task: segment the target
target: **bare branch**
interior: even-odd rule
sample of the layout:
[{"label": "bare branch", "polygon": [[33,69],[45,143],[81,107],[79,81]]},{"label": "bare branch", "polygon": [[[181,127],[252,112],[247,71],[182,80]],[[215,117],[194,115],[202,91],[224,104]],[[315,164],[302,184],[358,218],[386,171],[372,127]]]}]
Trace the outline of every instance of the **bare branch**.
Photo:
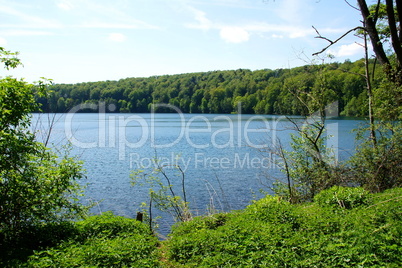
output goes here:
[{"label": "bare branch", "polygon": [[357,30],[362,30],[366,31],[367,30],[363,27],[359,26],[349,30],[337,39],[334,41],[331,40],[327,38],[322,36],[317,30],[314,26],[313,27],[316,31],[318,35],[314,38],[322,39],[328,41],[330,44],[324,48],[320,51],[312,54],[314,56],[318,55],[324,52],[333,45],[342,39],[350,33]]},{"label": "bare branch", "polygon": [[331,45],[335,43],[331,40],[327,38],[322,36],[317,29],[313,26],[311,27],[316,31],[317,35],[315,38],[323,39],[329,42]]},{"label": "bare branch", "polygon": [[360,9],[356,7],[351,4],[346,0],[344,0],[350,7],[354,9],[359,11],[360,13]]}]

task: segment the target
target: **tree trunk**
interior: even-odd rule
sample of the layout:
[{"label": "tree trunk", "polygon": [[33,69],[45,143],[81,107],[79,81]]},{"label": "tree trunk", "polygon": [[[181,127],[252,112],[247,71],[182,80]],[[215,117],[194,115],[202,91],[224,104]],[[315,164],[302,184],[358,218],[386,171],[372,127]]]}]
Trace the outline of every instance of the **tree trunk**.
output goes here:
[{"label": "tree trunk", "polygon": [[[398,16],[399,23],[401,24],[402,22],[402,5],[401,1],[396,1],[396,5]],[[402,44],[402,28],[400,24],[399,26],[399,40]]]},{"label": "tree trunk", "polygon": [[393,0],[386,0],[386,8],[391,38],[392,45],[394,49],[396,55],[397,61],[397,70],[401,70],[402,56],[402,49],[400,40],[398,35],[398,31],[395,18],[394,6],[393,5]]},{"label": "tree trunk", "polygon": [[[386,8],[391,38],[392,46],[394,50],[396,57],[396,66],[393,68],[390,63],[389,59],[386,54],[379,36],[379,34],[376,28],[376,19],[372,17],[368,8],[365,0],[357,0],[366,28],[367,34],[369,35],[376,57],[381,65],[384,67],[384,70],[389,80],[397,85],[402,85],[402,49],[401,45],[402,41],[402,30],[400,26],[398,30],[397,23],[395,17],[394,5],[393,0],[386,0]],[[398,18],[400,22],[402,17],[401,13],[402,9],[402,4],[398,3],[400,1],[396,1],[396,6],[398,13]]]},{"label": "tree trunk", "polygon": [[376,135],[375,130],[375,124],[373,108],[373,95],[371,83],[371,78],[369,68],[368,43],[367,45],[367,34],[365,31],[364,36],[364,40],[365,60],[365,76],[367,91],[368,96],[369,114],[370,133],[370,137],[373,143],[373,146],[376,147],[377,143]]},{"label": "tree trunk", "polygon": [[380,63],[381,64],[385,66],[390,65],[390,63],[387,56],[385,52],[382,44],[380,40],[378,32],[376,28],[375,23],[373,19],[370,15],[370,12],[368,8],[365,0],[357,0],[357,1],[359,5],[366,29],[371,41],[373,48],[374,51]]}]

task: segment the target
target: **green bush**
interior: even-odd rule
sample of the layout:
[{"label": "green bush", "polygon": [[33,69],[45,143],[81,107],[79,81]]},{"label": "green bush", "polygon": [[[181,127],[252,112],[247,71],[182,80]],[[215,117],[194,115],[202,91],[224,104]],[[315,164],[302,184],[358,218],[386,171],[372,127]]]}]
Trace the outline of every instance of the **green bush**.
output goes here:
[{"label": "green bush", "polygon": [[[402,267],[402,261],[402,193],[402,189],[393,189],[380,194],[371,194],[359,188],[332,188],[315,197],[317,202],[293,205],[276,197],[269,196],[254,203],[244,210],[225,216],[224,224],[210,224],[214,221],[213,216],[196,218],[193,222],[180,223],[173,229],[170,240],[165,242],[166,257],[173,267]],[[343,200],[343,205],[339,207],[338,199]],[[336,192],[337,199],[332,199]],[[341,213],[334,213],[335,208]],[[341,207],[350,208],[354,209],[342,209]]]},{"label": "green bush", "polygon": [[71,237],[59,243],[59,245],[35,252],[29,259],[27,263],[28,267],[157,267],[159,264],[159,258],[156,249],[159,242],[156,237],[152,235],[146,225],[135,220],[117,216],[110,213],[105,213],[99,216],[93,216],[74,224],[74,232],[71,232]]},{"label": "green bush", "polygon": [[98,238],[88,239],[85,243],[81,244],[73,242],[62,244],[60,247],[42,251],[31,257],[28,263],[28,267],[155,267],[159,264],[158,257],[155,253],[155,241],[151,242],[150,239],[138,234],[135,234],[106,239]]},{"label": "green bush", "polygon": [[[88,208],[79,202],[84,187],[79,181],[84,178],[83,163],[75,157],[70,157],[68,150],[53,149],[47,148],[47,144],[39,142],[35,133],[32,129],[32,113],[40,110],[40,106],[35,100],[49,94],[46,81],[40,81],[36,85],[27,83],[22,79],[0,76],[0,258],[0,267],[4,260],[17,259],[25,259],[32,250],[50,245],[66,234],[62,225],[70,230],[65,221],[81,219],[86,215]],[[0,47],[0,65],[4,65],[6,69],[15,68],[21,64],[17,54]],[[49,134],[52,127],[49,125]]]},{"label": "green bush", "polygon": [[349,209],[370,204],[370,196],[369,192],[360,187],[345,187],[335,186],[331,188],[323,191],[315,196],[314,200],[321,206],[328,206],[337,208],[338,207]]},{"label": "green bush", "polygon": [[112,212],[107,212],[100,215],[89,217],[86,220],[77,222],[76,226],[78,234],[77,240],[85,240],[89,238],[114,238],[114,237],[126,234],[151,234],[148,226],[138,221],[128,218],[120,216],[114,216]]},{"label": "green bush", "polygon": [[30,255],[35,251],[50,247],[57,246],[62,241],[64,241],[76,236],[78,232],[74,222],[70,221],[63,222],[58,222],[44,223],[41,225],[37,225],[26,228],[20,232],[20,236],[12,240],[4,239],[4,235],[0,232],[0,266],[7,266],[14,267],[19,265],[12,265],[9,263],[18,262],[25,262]]},{"label": "green bush", "polygon": [[275,196],[267,196],[254,203],[248,207],[245,211],[250,219],[254,219],[272,223],[273,224],[291,224],[294,228],[298,228],[299,223],[297,213],[295,213],[298,207],[297,205],[293,205],[289,202]]},{"label": "green bush", "polygon": [[187,222],[187,224],[180,224],[180,222],[179,222],[172,226],[172,232],[176,235],[183,235],[187,233],[196,231],[196,230],[200,231],[201,230],[203,231],[207,229],[215,229],[219,227],[219,226],[223,226],[230,217],[234,216],[235,212],[231,212],[233,213],[220,213],[207,216],[203,216],[195,217],[190,221]]}]

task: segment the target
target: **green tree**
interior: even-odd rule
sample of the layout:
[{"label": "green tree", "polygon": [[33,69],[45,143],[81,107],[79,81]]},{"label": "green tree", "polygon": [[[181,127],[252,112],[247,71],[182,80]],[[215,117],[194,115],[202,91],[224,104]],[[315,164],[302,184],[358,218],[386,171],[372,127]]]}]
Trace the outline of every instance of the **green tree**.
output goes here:
[{"label": "green tree", "polygon": [[62,97],[60,97],[57,102],[57,111],[60,112],[65,112],[66,110],[65,99]]},{"label": "green tree", "polygon": [[[31,118],[31,113],[39,109],[39,105],[35,101],[35,95],[43,96],[46,92],[46,84],[42,81],[36,86],[14,78],[8,77],[0,80],[0,234],[3,241],[17,238],[27,227],[36,226],[48,222],[69,219],[84,215],[88,208],[77,202],[82,188],[78,182],[83,176],[82,162],[68,156],[58,157],[56,153],[35,139],[35,134],[30,130]],[[7,68],[15,68],[20,64],[18,59],[9,57],[17,55],[0,48],[0,58]]]},{"label": "green tree", "polygon": [[327,103],[334,99],[335,92],[328,83],[326,65],[313,66],[312,64],[311,69],[317,69],[316,77],[304,77],[304,75],[299,75],[289,78],[286,84],[287,96],[293,96],[297,105],[306,115],[305,117],[287,118],[291,124],[294,131],[291,135],[290,150],[284,147],[280,140],[274,143],[275,146],[262,149],[262,151],[278,156],[278,160],[274,162],[282,171],[286,177],[286,181],[277,180],[273,189],[278,195],[287,197],[290,202],[294,202],[311,201],[317,193],[334,185],[342,183],[343,179],[340,172],[344,172],[336,164],[336,160],[331,148],[328,148],[325,143],[328,138],[325,121],[328,116],[337,116],[337,102],[333,103]]},{"label": "green tree", "polygon": [[[332,41],[318,34],[318,38],[322,38],[330,42],[328,46],[316,54],[322,53],[328,48],[336,43],[349,33],[356,31],[361,35],[364,42],[365,53],[364,64],[364,78],[366,83],[367,101],[369,120],[369,127],[362,130],[359,136],[360,144],[356,153],[351,159],[355,180],[369,190],[377,192],[402,185],[402,168],[400,164],[402,160],[401,132],[400,113],[402,102],[401,96],[402,88],[402,42],[401,37],[402,5],[400,1],[387,0],[383,1],[379,0],[376,4],[368,6],[366,0],[357,0],[358,8],[361,14],[363,26],[353,28],[336,40]],[[368,41],[370,41],[375,55],[375,62],[379,62],[383,66],[384,79],[377,81],[373,79],[375,71],[370,68],[368,54]],[[389,44],[389,49],[386,53],[384,44]],[[368,140],[366,134],[367,130],[370,134]]]}]

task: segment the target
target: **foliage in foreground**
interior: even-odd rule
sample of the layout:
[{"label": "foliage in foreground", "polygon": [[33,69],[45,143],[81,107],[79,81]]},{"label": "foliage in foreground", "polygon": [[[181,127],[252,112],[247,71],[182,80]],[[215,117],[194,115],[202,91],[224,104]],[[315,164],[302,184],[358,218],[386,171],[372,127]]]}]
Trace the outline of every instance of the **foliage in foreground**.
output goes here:
[{"label": "foliage in foreground", "polygon": [[[402,267],[402,188],[394,188],[381,193],[373,194],[361,188],[352,188],[335,186],[316,195],[313,203],[291,204],[278,197],[268,196],[252,204],[244,210],[201,217],[195,217],[192,221],[178,223],[172,230],[170,237],[159,250],[159,241],[149,230],[148,226],[135,220],[116,216],[110,213],[91,217],[79,222],[69,222],[47,225],[34,230],[26,237],[25,248],[20,246],[20,256],[1,260],[1,267],[200,267]],[[3,253],[8,250],[1,248]]]},{"label": "foliage in foreground", "polygon": [[174,227],[170,239],[166,244],[166,254],[173,267],[374,267],[401,267],[402,261],[402,192],[400,188],[392,189],[380,194],[372,194],[360,188],[348,188],[334,187],[318,194],[315,198],[315,202],[293,205],[276,197],[269,196],[252,204],[245,211],[229,214],[220,214],[212,216],[195,218],[193,221],[182,223]]},{"label": "foliage in foreground", "polygon": [[[159,262],[156,253],[158,240],[154,235],[150,234],[148,227],[144,224],[132,219],[116,216],[110,213],[105,213],[99,216],[93,216],[78,222],[65,222],[61,224],[49,224],[39,229],[34,230],[29,234],[25,236],[26,240],[23,243],[24,247],[19,248],[25,252],[26,256],[13,256],[20,259],[9,260],[2,263],[0,262],[0,266],[13,267],[19,266],[34,267],[157,267]],[[34,254],[28,257],[35,250]]]},{"label": "foliage in foreground", "polygon": [[359,133],[359,140],[363,142],[356,148],[356,152],[351,158],[351,164],[353,171],[354,180],[360,185],[366,189],[373,192],[381,192],[387,189],[402,186],[402,124],[399,120],[398,122],[381,122],[376,124],[376,131],[377,135],[376,142],[374,145],[371,139],[367,139],[362,133]]},{"label": "foliage in foreground", "polygon": [[[31,113],[41,108],[35,101],[36,96],[44,96],[47,92],[47,88],[44,82],[35,85],[10,77],[0,78],[0,246],[22,238],[22,233],[46,223],[63,221],[67,219],[76,219],[83,216],[87,212],[87,207],[79,203],[82,187],[78,180],[84,178],[82,164],[83,163],[63,152],[61,157],[53,150],[47,148],[45,144],[38,142],[34,133],[31,129]],[[17,57],[18,53],[7,51],[0,47],[0,62],[4,63],[6,69],[17,67],[21,63]]]}]

